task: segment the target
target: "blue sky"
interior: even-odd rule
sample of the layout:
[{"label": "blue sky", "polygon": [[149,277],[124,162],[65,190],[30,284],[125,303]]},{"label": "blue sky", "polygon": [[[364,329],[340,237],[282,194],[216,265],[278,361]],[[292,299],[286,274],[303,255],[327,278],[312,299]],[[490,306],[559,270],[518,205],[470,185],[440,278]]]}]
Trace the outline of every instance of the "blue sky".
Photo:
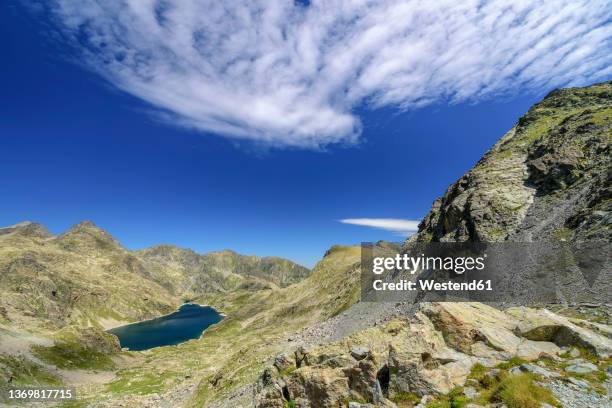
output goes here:
[{"label": "blue sky", "polygon": [[[481,45],[482,32],[475,33],[474,58],[465,58],[465,37],[455,51],[451,40],[447,48],[463,58],[460,62],[439,61],[440,49],[432,56],[409,40],[384,51],[390,40],[380,33],[368,56],[351,44],[360,43],[362,32],[376,33],[387,12],[413,9],[390,1],[387,8],[349,11],[362,23],[348,24],[343,35],[317,32],[313,27],[324,25],[313,1],[309,6],[282,5],[253,14],[273,17],[240,19],[225,10],[216,17],[237,32],[257,26],[257,33],[270,31],[253,52],[247,36],[224,43],[210,40],[217,32],[209,21],[184,23],[194,10],[178,7],[176,13],[158,8],[151,12],[160,27],[118,21],[127,13],[110,2],[107,10],[88,9],[94,3],[61,0],[56,8],[29,9],[14,3],[0,5],[1,62],[0,91],[0,182],[3,192],[0,202],[0,225],[10,225],[27,219],[41,222],[57,233],[86,218],[114,234],[128,249],[168,242],[202,252],[227,248],[246,254],[280,255],[312,267],[330,245],[401,239],[397,232],[340,223],[342,219],[364,218],[417,220],[426,214],[433,200],[468,169],[535,102],[558,84],[580,85],[609,78],[610,57],[600,45],[609,45],[609,12],[600,15],[605,2],[590,2],[589,7],[569,10],[583,33],[576,39],[568,16],[563,33],[533,31],[543,22],[524,28],[525,49],[507,49],[516,53],[541,44],[551,48],[529,63],[514,68],[490,51],[501,45]],[[158,34],[158,30],[189,31],[194,39],[209,38],[196,57],[180,48],[172,49],[183,40]],[[515,10],[516,17],[507,30],[536,13],[542,20],[542,10]],[[405,38],[422,33],[399,25],[398,31],[384,34]],[[268,62],[290,43],[295,45],[273,65]],[[504,28],[479,27],[504,39]],[[446,18],[455,21],[469,17],[451,10]],[[555,56],[562,44],[570,41],[575,47]],[[395,57],[405,52],[408,73],[398,69],[405,63]],[[487,15],[500,19],[496,10],[476,10]],[[148,10],[132,10],[137,22]],[[483,54],[500,61],[482,64]],[[420,19],[437,14],[421,10]],[[245,63],[234,62],[251,51]],[[295,67],[317,65],[312,71]],[[356,72],[345,71],[354,65],[360,66]],[[233,59],[216,56],[222,51]],[[109,33],[122,32],[119,40]],[[583,22],[592,16],[592,26]],[[285,34],[275,39],[276,30]],[[437,32],[425,33],[437,39]]]}]

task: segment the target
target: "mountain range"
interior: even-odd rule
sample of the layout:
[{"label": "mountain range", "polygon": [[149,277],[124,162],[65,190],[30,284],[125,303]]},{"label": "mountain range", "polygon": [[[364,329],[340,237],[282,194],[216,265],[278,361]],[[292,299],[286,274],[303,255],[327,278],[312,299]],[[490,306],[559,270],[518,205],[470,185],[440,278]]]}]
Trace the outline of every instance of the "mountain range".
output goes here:
[{"label": "mountain range", "polygon": [[[110,407],[352,407],[446,407],[489,406],[526,407],[551,406],[609,406],[612,336],[609,303],[558,305],[554,310],[469,303],[434,303],[420,304],[360,302],[360,248],[356,246],[333,246],[311,271],[283,258],[247,256],[228,251],[201,254],[167,244],[135,251],[128,250],[108,233],[87,220],[55,237],[41,225],[27,222],[0,229],[0,391],[16,385],[75,385],[80,399],[71,406]],[[473,241],[492,242],[578,241],[595,240],[611,243],[612,172],[610,148],[612,119],[612,82],[553,91],[526,113],[474,166],[433,203],[415,235],[405,241],[403,249],[417,242]],[[168,313],[184,302],[212,305],[228,317],[208,329],[201,338],[177,345],[136,352],[122,350],[116,338],[104,330]],[[393,245],[381,242],[376,245],[386,249]]]}]

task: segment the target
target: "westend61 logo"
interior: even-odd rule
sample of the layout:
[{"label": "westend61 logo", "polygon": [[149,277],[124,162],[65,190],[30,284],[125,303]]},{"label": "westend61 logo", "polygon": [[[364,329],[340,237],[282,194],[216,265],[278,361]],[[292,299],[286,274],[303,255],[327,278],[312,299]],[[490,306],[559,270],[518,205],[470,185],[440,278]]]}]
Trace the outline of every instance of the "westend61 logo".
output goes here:
[{"label": "westend61 logo", "polygon": [[611,244],[603,242],[585,242],[569,244],[564,242],[498,243],[467,242],[455,243],[410,243],[405,245],[385,242],[374,243],[362,243],[361,272],[361,291],[362,301],[406,301],[411,302],[434,301],[466,301],[499,302],[523,305],[570,303],[611,303],[612,276],[610,257]]}]

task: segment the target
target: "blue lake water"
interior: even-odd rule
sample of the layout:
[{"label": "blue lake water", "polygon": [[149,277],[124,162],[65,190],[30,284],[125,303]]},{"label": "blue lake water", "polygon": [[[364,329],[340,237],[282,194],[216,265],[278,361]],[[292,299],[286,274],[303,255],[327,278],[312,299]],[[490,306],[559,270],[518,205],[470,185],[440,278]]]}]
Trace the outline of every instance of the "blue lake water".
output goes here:
[{"label": "blue lake water", "polygon": [[175,345],[191,339],[199,338],[203,331],[211,325],[217,323],[223,319],[222,315],[211,307],[192,304],[184,304],[176,312],[154,319],[123,326],[109,330],[109,332],[115,334],[119,339],[121,346],[134,350],[144,350],[160,346]]}]

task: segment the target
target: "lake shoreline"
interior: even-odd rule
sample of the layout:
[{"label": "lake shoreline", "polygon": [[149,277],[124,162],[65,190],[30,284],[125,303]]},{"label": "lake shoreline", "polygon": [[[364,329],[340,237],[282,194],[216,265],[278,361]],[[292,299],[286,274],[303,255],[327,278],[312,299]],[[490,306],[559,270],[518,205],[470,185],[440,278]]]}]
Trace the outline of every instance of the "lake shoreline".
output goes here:
[{"label": "lake shoreline", "polygon": [[200,339],[209,327],[222,321],[227,315],[216,310],[213,306],[194,303],[182,303],[175,311],[153,318],[135,322],[107,330],[107,332],[116,336],[119,340],[121,347],[133,351],[142,351],[159,347],[177,345],[190,340]]}]

